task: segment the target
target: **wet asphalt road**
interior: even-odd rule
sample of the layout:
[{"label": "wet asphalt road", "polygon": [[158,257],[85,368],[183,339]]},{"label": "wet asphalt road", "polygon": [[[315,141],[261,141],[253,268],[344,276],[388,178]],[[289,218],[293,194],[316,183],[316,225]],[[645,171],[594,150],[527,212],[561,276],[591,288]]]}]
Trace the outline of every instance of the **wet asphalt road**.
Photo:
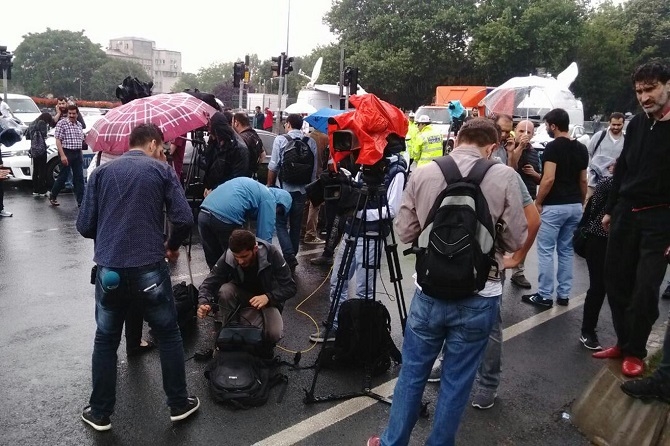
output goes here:
[{"label": "wet asphalt road", "polygon": [[[73,195],[65,194],[60,197],[61,207],[51,208],[45,198],[32,198],[29,183],[5,183],[5,208],[15,216],[0,219],[0,328],[0,445],[70,445],[211,444],[252,445],[282,431],[303,432],[304,420],[322,422],[323,427],[304,430],[310,434],[297,443],[303,445],[362,445],[370,435],[381,432],[388,418],[389,406],[376,402],[361,410],[335,417],[330,410],[338,403],[303,404],[304,388],[311,386],[312,370],[286,371],[290,382],[280,404],[274,391],[267,406],[247,411],[233,411],[211,402],[203,374],[206,364],[187,360],[186,367],[189,392],[200,397],[201,411],[183,424],[171,424],[165,403],[157,351],[127,361],[123,341],[119,351],[117,402],[112,432],[98,433],[84,425],[78,417],[90,394],[90,362],[95,328],[93,287],[89,284],[93,242],[81,237],[75,229],[77,210]],[[504,371],[496,405],[488,411],[477,411],[467,406],[459,433],[459,445],[588,445],[588,441],[561,415],[580,394],[601,366],[578,342],[582,307],[574,304],[558,316],[504,343]],[[317,351],[306,338],[327,313],[327,284],[318,289],[328,272],[307,262],[321,247],[303,246],[297,271],[298,293],[284,309],[285,335],[277,352],[284,360],[293,361],[295,350],[310,350],[303,353],[300,365],[313,365]],[[359,372],[323,372],[317,381],[316,395],[357,391],[362,387]],[[503,322],[506,328],[540,313],[537,309],[520,302],[521,290],[507,284],[503,299]],[[206,319],[184,341],[186,356],[210,347],[214,333],[211,319]],[[191,269],[196,287],[207,271],[198,237],[193,238]],[[405,298],[409,308],[412,292],[413,259],[400,256]],[[576,259],[573,297],[584,293],[589,284],[583,259]],[[599,337],[605,346],[615,341],[608,306],[603,307]],[[428,436],[432,419],[419,419],[410,444],[422,444]],[[393,335],[400,347],[402,337],[395,302],[381,295],[394,320]],[[173,283],[188,279],[186,248],[173,270]],[[536,284],[536,255],[531,251],[527,263],[527,278]],[[374,380],[374,386],[397,377],[398,367],[393,367],[388,373]],[[424,400],[434,402],[438,385],[428,384]],[[393,290],[386,271],[381,276],[387,290]],[[668,309],[668,302],[662,302],[660,325]]]}]

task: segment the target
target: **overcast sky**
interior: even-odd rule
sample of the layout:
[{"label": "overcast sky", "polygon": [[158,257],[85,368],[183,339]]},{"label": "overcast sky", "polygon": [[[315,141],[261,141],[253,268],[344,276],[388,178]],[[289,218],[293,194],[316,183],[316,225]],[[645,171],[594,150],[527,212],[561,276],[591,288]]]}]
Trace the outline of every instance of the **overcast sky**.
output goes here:
[{"label": "overcast sky", "polygon": [[323,17],[330,9],[332,0],[269,0],[223,1],[189,0],[182,2],[119,0],[107,2],[72,0],[61,2],[34,0],[27,2],[11,0],[2,2],[2,21],[0,25],[0,45],[6,45],[10,51],[15,50],[27,33],[43,33],[47,28],[77,31],[84,30],[84,34],[92,41],[106,48],[112,38],[133,36],[155,41],[156,48],[177,51],[182,53],[182,68],[184,72],[195,72],[214,63],[241,60],[245,54],[258,54],[261,59],[267,59],[287,50],[287,23],[290,3],[289,56],[305,56],[318,45],[330,43],[336,39],[322,22]]}]

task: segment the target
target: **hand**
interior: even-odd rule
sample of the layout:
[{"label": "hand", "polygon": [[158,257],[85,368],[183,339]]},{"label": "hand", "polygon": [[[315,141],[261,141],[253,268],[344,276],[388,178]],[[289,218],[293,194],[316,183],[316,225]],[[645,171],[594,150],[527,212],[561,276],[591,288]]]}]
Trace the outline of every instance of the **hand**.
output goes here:
[{"label": "hand", "polygon": [[516,143],[514,137],[510,136],[506,141],[505,143],[505,147],[507,151],[513,151],[516,145]]},{"label": "hand", "polygon": [[253,307],[259,310],[265,307],[269,302],[267,295],[263,294],[261,295],[255,296],[250,299],[249,304]]},{"label": "hand", "polygon": [[197,313],[197,317],[201,319],[205,318],[211,310],[211,306],[207,304],[203,304],[198,306]]},{"label": "hand", "polygon": [[211,189],[209,189],[205,188],[203,193],[203,197],[207,197],[209,194],[210,192],[211,194]]},{"label": "hand", "polygon": [[507,256],[503,256],[503,268],[505,269],[509,269],[517,267],[521,262],[520,259],[515,259],[513,255],[505,255]]},{"label": "hand", "polygon": [[166,257],[170,263],[174,263],[178,260],[179,254],[179,250],[171,250],[170,248],[166,248]]},{"label": "hand", "polygon": [[611,217],[609,214],[605,214],[603,217],[601,224],[602,224],[603,229],[607,232],[609,232],[610,228],[611,221]]},{"label": "hand", "polygon": [[537,209],[539,214],[543,213],[542,212],[542,208],[543,208],[542,204],[537,202],[538,201],[535,201],[535,205]]},{"label": "hand", "polygon": [[69,164],[67,157],[64,155],[60,157],[61,163],[64,166],[68,166]]},{"label": "hand", "polygon": [[530,142],[530,137],[527,135],[525,134],[521,136],[519,140],[519,147],[524,149],[528,147]]},{"label": "hand", "polygon": [[536,172],[532,165],[528,164],[525,164],[522,169],[523,173],[530,175],[534,175]]},{"label": "hand", "polygon": [[[0,172],[0,180],[4,180],[8,178],[9,178],[10,172],[7,170],[1,169]],[[2,167],[1,165],[0,168]]]}]

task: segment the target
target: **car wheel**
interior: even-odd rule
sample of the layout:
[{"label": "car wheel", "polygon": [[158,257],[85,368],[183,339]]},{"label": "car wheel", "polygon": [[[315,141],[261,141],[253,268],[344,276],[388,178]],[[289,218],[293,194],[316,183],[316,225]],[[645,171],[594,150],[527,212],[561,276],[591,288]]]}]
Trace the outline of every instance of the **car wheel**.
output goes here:
[{"label": "car wheel", "polygon": [[56,156],[49,161],[47,165],[47,172],[46,181],[48,189],[51,190],[60,171],[60,167],[61,167],[58,156]]}]

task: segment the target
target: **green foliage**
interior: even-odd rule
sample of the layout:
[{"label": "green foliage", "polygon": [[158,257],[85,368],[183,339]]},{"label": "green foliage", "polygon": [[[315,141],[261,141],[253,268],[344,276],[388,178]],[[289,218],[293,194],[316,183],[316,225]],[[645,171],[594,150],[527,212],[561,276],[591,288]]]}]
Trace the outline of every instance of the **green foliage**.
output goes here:
[{"label": "green foliage", "polygon": [[[108,57],[106,62],[94,71],[88,82],[88,87],[89,97],[98,100],[102,100],[117,101],[116,93],[116,89],[128,75],[143,82],[150,82],[149,76],[144,69],[139,63],[135,62]],[[87,84],[85,79],[82,87]]]},{"label": "green foliage", "polygon": [[91,98],[90,84],[86,81],[91,79],[95,71],[107,61],[107,57],[99,45],[93,43],[85,36],[83,30],[78,32],[48,29],[41,33],[29,33],[15,50],[14,73],[16,82],[21,85],[28,94],[38,96],[49,94],[56,96],[79,96],[79,79],[83,79],[81,91],[82,98]]}]

